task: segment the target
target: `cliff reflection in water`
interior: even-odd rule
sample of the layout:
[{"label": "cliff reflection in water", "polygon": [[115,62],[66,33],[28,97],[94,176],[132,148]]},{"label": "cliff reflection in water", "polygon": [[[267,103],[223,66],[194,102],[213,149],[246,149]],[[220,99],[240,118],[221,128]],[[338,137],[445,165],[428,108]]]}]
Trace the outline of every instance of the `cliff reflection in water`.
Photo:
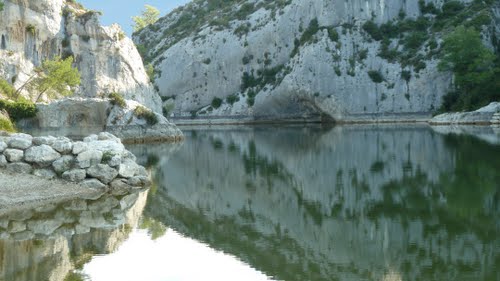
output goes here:
[{"label": "cliff reflection in water", "polygon": [[126,240],[129,234],[138,224],[147,200],[147,191],[124,196],[116,197],[107,195],[95,200],[85,200],[81,199],[57,205],[50,205],[31,210],[27,210],[9,214],[0,218],[0,280],[10,281],[39,280],[61,281],[66,280],[83,280],[78,272],[93,256],[112,253]]},{"label": "cliff reflection in water", "polygon": [[324,129],[319,127],[251,128],[186,131],[186,142],[175,153],[164,159],[158,151],[162,146],[134,146],[129,149],[143,155],[143,160],[157,167],[156,180],[157,186],[146,207],[145,214],[184,234],[237,257],[266,274],[282,280],[500,280],[500,147],[487,144],[472,137],[443,136],[426,127],[383,127],[355,126]]}]

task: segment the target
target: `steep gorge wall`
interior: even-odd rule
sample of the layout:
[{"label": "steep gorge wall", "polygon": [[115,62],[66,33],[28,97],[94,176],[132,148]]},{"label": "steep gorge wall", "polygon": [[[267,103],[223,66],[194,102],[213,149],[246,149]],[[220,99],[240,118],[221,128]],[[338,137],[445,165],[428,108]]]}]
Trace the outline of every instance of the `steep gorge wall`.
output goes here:
[{"label": "steep gorge wall", "polygon": [[62,0],[39,0],[35,1],[7,0],[0,14],[0,76],[19,87],[33,75],[34,67],[39,66],[43,60],[58,56],[65,57],[71,55],[75,57],[75,65],[79,70],[82,76],[82,83],[77,95],[83,97],[101,97],[107,93],[116,92],[123,94],[125,98],[137,101],[161,113],[161,100],[153,88],[145,71],[142,60],[133,43],[124,33],[118,25],[103,27],[99,22],[99,13],[94,11],[88,11],[75,4]]},{"label": "steep gorge wall", "polygon": [[[427,13],[428,26],[418,34],[412,29],[402,32],[390,40],[388,49],[397,51],[399,57],[388,59],[380,55],[383,42],[373,39],[363,26],[368,20],[378,24],[394,21],[415,23],[423,14],[418,0],[399,1],[395,0],[345,1],[305,0],[273,1],[230,1],[231,4],[217,6],[218,1],[201,1],[194,1],[166,16],[152,26],[134,35],[135,43],[148,47],[145,57],[153,63],[157,72],[155,83],[164,99],[164,106],[173,117],[250,116],[257,119],[296,118],[310,118],[324,114],[338,120],[363,120],[387,115],[402,116],[417,115],[428,116],[441,105],[442,96],[452,87],[452,74],[437,70],[438,56],[433,43],[439,48],[444,35],[452,29],[454,24],[451,19],[438,32],[431,32],[438,16]],[[477,1],[480,9],[471,8],[471,1],[464,1],[465,7],[456,17],[463,17],[463,23],[474,20],[477,14],[484,13],[493,21],[481,27],[489,44],[493,45],[492,34],[499,32],[498,3]],[[428,36],[410,48],[409,41],[423,33]],[[426,1],[439,9],[447,0]],[[381,81],[376,81],[369,72],[381,75]],[[313,21],[317,21],[316,28],[310,28]],[[222,105],[218,108],[217,99],[222,99]]]}]

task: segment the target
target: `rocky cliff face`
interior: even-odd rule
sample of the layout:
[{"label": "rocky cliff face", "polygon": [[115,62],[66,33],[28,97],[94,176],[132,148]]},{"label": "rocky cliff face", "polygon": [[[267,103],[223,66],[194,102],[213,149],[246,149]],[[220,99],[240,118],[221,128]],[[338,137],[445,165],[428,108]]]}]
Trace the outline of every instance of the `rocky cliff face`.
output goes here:
[{"label": "rocky cliff face", "polygon": [[0,76],[19,87],[33,74],[34,67],[40,65],[42,61],[57,55],[64,57],[72,55],[75,59],[75,64],[82,74],[82,83],[77,95],[84,97],[99,97],[107,93],[116,92],[122,93],[125,98],[137,101],[156,111],[161,111],[161,100],[154,90],[145,71],[141,58],[132,41],[126,36],[118,25],[104,27],[99,24],[99,12],[85,10],[77,4],[63,0],[41,0],[33,1],[9,0],[4,2],[4,6],[0,14]]},{"label": "rocky cliff face", "polygon": [[153,63],[157,72],[155,82],[165,100],[164,105],[169,113],[175,116],[250,116],[254,118],[312,118],[326,115],[338,120],[361,120],[391,115],[395,118],[418,114],[426,116],[440,105],[442,97],[452,85],[452,74],[437,71],[439,51],[443,36],[459,24],[473,25],[482,30],[486,43],[494,48],[500,27],[498,1],[451,1],[433,0],[420,3],[416,0],[356,0],[352,1],[298,0],[269,1],[263,0],[206,1],[196,0],[161,19],[155,24],[134,35],[135,43],[148,47],[144,57]]}]

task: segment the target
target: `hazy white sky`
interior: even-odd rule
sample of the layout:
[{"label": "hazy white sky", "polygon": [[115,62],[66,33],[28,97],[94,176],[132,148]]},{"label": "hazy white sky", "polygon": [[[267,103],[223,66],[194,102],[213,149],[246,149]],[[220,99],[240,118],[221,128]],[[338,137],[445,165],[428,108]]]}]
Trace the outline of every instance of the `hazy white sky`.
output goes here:
[{"label": "hazy white sky", "polygon": [[78,0],[87,8],[101,11],[105,14],[101,17],[101,22],[105,25],[109,25],[113,23],[119,23],[129,36],[132,32],[132,16],[139,15],[143,9],[145,4],[148,4],[157,7],[161,12],[163,16],[175,8],[190,1],[188,0],[149,0],[145,1],[141,0],[130,0],[126,1],[120,0],[108,0],[104,1],[100,0]]}]

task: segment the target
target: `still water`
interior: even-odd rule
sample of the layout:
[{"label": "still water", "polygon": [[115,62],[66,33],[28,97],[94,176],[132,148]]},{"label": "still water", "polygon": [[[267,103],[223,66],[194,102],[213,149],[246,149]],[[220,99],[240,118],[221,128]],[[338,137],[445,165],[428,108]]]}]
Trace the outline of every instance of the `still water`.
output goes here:
[{"label": "still water", "polygon": [[500,280],[500,147],[497,132],[487,132],[478,137],[437,133],[429,127],[356,126],[327,128],[318,126],[266,127],[230,127],[185,130],[186,140],[181,144],[132,145],[128,147],[152,173],[154,184],[150,190],[121,197],[106,196],[96,200],[79,200],[0,217],[0,280],[131,280],[285,280],[289,281],[326,280],[371,280],[394,281],[419,280]]}]

